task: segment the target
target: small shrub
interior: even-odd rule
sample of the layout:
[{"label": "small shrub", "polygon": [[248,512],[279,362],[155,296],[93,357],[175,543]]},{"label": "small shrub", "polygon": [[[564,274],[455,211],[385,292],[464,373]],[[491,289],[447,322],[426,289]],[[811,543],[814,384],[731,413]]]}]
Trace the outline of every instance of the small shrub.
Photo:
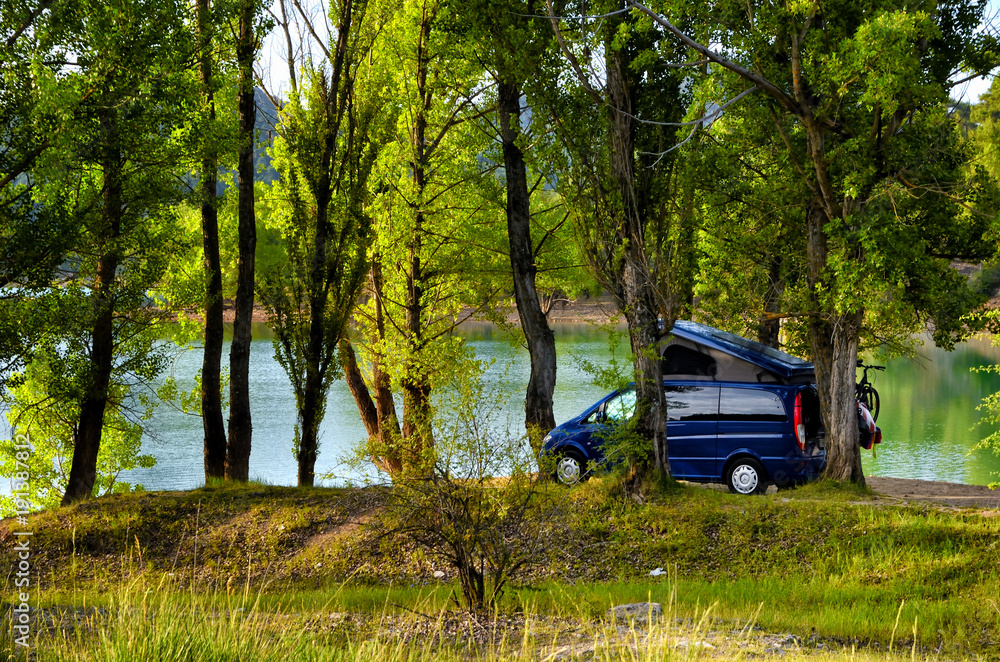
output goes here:
[{"label": "small shrub", "polygon": [[544,472],[536,471],[534,455],[526,438],[499,433],[491,420],[499,408],[482,407],[480,393],[455,403],[451,419],[436,427],[435,457],[421,474],[395,478],[386,510],[388,533],[406,537],[457,571],[465,606],[472,611],[493,610],[510,579],[541,559],[553,540],[552,530],[559,520],[555,491],[543,489],[546,480]]}]

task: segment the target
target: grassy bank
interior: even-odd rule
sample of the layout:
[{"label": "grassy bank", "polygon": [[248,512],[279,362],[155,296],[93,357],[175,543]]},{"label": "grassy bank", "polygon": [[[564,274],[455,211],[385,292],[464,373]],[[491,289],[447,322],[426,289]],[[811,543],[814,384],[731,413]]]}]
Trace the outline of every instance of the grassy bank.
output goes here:
[{"label": "grassy bank", "polygon": [[[86,608],[79,617],[94,621],[85,629],[50,628],[52,659],[74,659],[72,651],[90,651],[94,659],[188,659],[168,654],[135,658],[132,647],[156,640],[165,652],[177,643],[221,652],[213,659],[245,659],[280,646],[296,659],[366,659],[363,647],[376,636],[393,656],[429,655],[426,645],[458,654],[469,641],[490,640],[479,656],[542,655],[544,649],[606,639],[607,651],[621,649],[624,635],[604,619],[609,606],[650,600],[664,604],[671,614],[629,646],[642,659],[699,655],[731,648],[734,656],[768,649],[765,633],[795,635],[798,647],[812,655],[858,647],[877,657],[891,645],[907,653],[1000,657],[1000,520],[993,512],[886,506],[864,491],[820,484],[772,496],[746,498],[694,487],[669,487],[640,505],[596,480],[574,490],[561,491],[563,525],[556,528],[548,556],[502,598],[500,619],[472,626],[451,610],[454,574],[425,552],[373,533],[383,495],[377,490],[296,489],[256,485],[211,487],[189,492],[123,495],[34,515],[26,527],[32,532],[33,606]],[[14,566],[9,522],[0,526],[4,567]],[[678,647],[678,642],[712,634],[715,648]],[[4,595],[14,594],[12,573],[7,576]],[[227,641],[252,648],[226,652]],[[463,627],[480,634],[462,639]],[[450,636],[429,636],[437,627]],[[587,655],[603,656],[599,645]]]}]

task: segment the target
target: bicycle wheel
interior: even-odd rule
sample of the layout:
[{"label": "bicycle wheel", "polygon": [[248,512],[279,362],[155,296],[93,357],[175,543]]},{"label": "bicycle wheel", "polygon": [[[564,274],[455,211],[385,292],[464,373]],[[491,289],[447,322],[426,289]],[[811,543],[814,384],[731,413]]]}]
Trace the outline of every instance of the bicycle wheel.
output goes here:
[{"label": "bicycle wheel", "polygon": [[877,421],[880,404],[879,396],[877,390],[869,384],[864,384],[859,390],[857,398],[870,412],[874,421]]}]

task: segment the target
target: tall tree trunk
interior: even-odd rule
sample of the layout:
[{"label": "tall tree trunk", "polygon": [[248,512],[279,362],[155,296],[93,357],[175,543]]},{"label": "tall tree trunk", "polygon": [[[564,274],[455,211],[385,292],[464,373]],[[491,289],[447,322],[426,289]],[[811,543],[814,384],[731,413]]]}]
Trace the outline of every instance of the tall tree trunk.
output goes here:
[{"label": "tall tree trunk", "polygon": [[427,152],[426,129],[432,98],[427,79],[430,56],[428,49],[432,17],[425,13],[421,21],[417,52],[416,87],[419,103],[414,119],[414,126],[411,136],[413,155],[411,166],[414,185],[414,226],[410,237],[405,302],[405,329],[410,356],[401,383],[403,394],[403,412],[402,435],[406,442],[404,465],[412,466],[420,463],[427,450],[433,446],[431,427],[430,381],[420,356],[424,348],[423,324],[425,275],[422,268],[422,253],[424,224],[423,197],[427,182]]},{"label": "tall tree trunk", "polygon": [[[346,382],[355,401],[369,437],[373,463],[391,476],[399,475],[403,468],[401,445],[401,431],[391,387],[389,376],[382,368],[378,352],[372,352],[371,379],[371,390],[365,381],[358,366],[353,346],[348,338],[343,338],[340,343],[340,356]],[[374,346],[385,340],[385,322],[382,303],[383,291],[380,257],[376,255],[372,260],[369,272],[369,290],[374,306]]]},{"label": "tall tree trunk", "polygon": [[644,210],[639,207],[635,184],[635,125],[630,64],[622,51],[607,44],[607,82],[611,146],[611,170],[617,184],[621,217],[622,285],[618,303],[626,318],[634,360],[637,400],[636,431],[653,442],[652,469],[666,476],[670,475],[666,429],[666,405],[662,382],[662,368],[659,355],[659,336],[656,301],[656,286],[646,260],[645,225]]},{"label": "tall tree trunk", "polygon": [[[201,215],[206,288],[204,302],[205,334],[202,370],[201,401],[204,435],[204,471],[206,480],[225,477],[226,435],[221,393],[221,361],[224,336],[222,283],[217,204],[217,183],[218,161],[213,141],[206,141],[205,152],[201,167],[201,192],[202,196]],[[210,125],[214,125],[216,114],[213,86],[212,37],[209,21],[209,0],[197,0],[196,14],[200,56],[199,68]]]},{"label": "tall tree trunk", "polygon": [[[375,394],[375,403],[378,425],[378,438],[381,455],[386,470],[391,475],[397,475],[403,470],[402,443],[402,432],[391,387],[389,374],[383,368],[381,354],[373,353],[372,360],[372,384]],[[370,281],[375,310],[375,329],[379,342],[384,341],[386,337],[385,318],[383,307],[383,297],[384,283],[380,258],[376,256],[372,263],[370,271]]]},{"label": "tall tree trunk", "polygon": [[252,426],[249,396],[249,364],[251,344],[251,327],[254,298],[256,232],[254,202],[254,156],[256,111],[253,63],[256,52],[254,34],[255,3],[251,0],[242,0],[240,10],[237,55],[239,74],[239,89],[238,94],[240,149],[238,157],[238,232],[239,256],[234,328],[230,357],[230,398],[229,435],[225,471],[228,480],[246,481],[249,477],[249,461],[252,439]]},{"label": "tall tree trunk", "polygon": [[819,300],[819,290],[836,291],[835,285],[824,281],[829,277],[827,267],[829,255],[827,239],[824,228],[828,222],[842,218],[843,214],[840,201],[829,178],[824,147],[824,133],[809,114],[801,118],[805,127],[810,158],[816,174],[817,195],[807,214],[807,279],[813,310],[810,320],[810,338],[825,429],[828,463],[823,475],[836,480],[845,480],[864,485],[865,480],[861,463],[855,393],[856,367],[863,311],[833,312]]},{"label": "tall tree trunk", "polygon": [[[861,463],[855,393],[856,369],[860,330],[863,312],[836,314],[814,313],[810,319],[810,339],[826,436],[828,462],[824,474],[836,480],[845,480],[864,485],[865,480]],[[817,293],[827,262],[827,241],[823,229],[828,217],[817,205],[808,212],[807,225],[807,277],[814,311],[822,310]]]},{"label": "tall tree trunk", "polygon": [[339,344],[339,353],[340,361],[349,390],[358,407],[360,415],[370,441],[376,440],[379,434],[379,425],[377,409],[357,363],[357,358],[351,341],[347,338],[342,338]]},{"label": "tall tree trunk", "polygon": [[763,314],[758,325],[758,341],[763,344],[775,348],[779,348],[781,299],[784,288],[784,284],[781,275],[781,270],[783,258],[779,255],[771,255],[769,259],[768,281]]},{"label": "tall tree trunk", "polygon": [[[340,344],[340,359],[347,385],[357,405],[368,436],[372,462],[381,470],[386,472],[391,476],[397,475],[402,469],[398,447],[399,437],[399,426],[395,416],[395,406],[392,400],[388,377],[377,364],[373,365],[373,387],[377,393],[374,400],[361,373],[353,346],[348,338],[343,338]],[[387,410],[386,399],[391,409]]]},{"label": "tall tree trunk", "polygon": [[862,313],[850,313],[836,316],[831,320],[813,318],[811,325],[811,342],[824,423],[827,432],[826,439],[828,461],[824,475],[833,479],[853,482],[862,485],[866,483],[863,471],[858,440],[858,416],[855,395],[856,370],[858,351],[858,333],[862,318]]},{"label": "tall tree trunk", "polygon": [[[375,353],[372,363],[372,377],[379,428],[380,439],[384,447],[394,449],[394,454],[389,463],[398,470],[402,468],[398,449],[401,436],[401,429],[392,392],[389,374],[383,370],[380,356]],[[375,308],[375,326],[380,342],[386,338],[385,319],[383,308],[383,297],[384,283],[380,261],[377,257],[372,263],[370,274]]]},{"label": "tall tree trunk", "polygon": [[506,183],[506,206],[509,243],[509,254],[512,270],[516,305],[529,352],[531,370],[525,398],[525,425],[529,438],[536,453],[541,450],[541,440],[548,431],[554,428],[553,398],[556,376],[556,359],[554,335],[541,308],[535,284],[537,270],[531,235],[530,214],[530,200],[524,156],[516,142],[520,128],[520,87],[516,82],[502,81],[498,84],[499,110]]},{"label": "tall tree trunk", "polygon": [[101,116],[102,164],[104,178],[103,197],[99,236],[101,254],[98,259],[97,276],[93,293],[94,314],[89,363],[89,377],[80,409],[80,417],[74,440],[74,449],[68,483],[61,504],[66,505],[91,497],[96,479],[97,462],[101,443],[104,415],[107,406],[114,354],[114,330],[113,326],[115,277],[119,263],[119,249],[117,242],[121,235],[122,207],[121,155],[116,113],[113,109]]}]

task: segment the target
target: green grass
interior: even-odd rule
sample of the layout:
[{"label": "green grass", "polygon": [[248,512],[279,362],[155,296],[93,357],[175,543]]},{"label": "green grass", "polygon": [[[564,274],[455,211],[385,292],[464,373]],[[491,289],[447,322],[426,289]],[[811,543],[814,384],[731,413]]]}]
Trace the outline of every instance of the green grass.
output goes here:
[{"label": "green grass", "polygon": [[[814,634],[844,652],[857,645],[870,652],[917,643],[916,652],[939,651],[951,657],[1000,654],[1000,518],[974,511],[881,505],[867,490],[823,482],[757,499],[678,485],[650,493],[644,505],[619,495],[612,480],[595,480],[571,491],[552,485],[564,499],[563,521],[548,557],[507,591],[500,612],[541,619],[566,619],[594,638],[610,605],[650,600],[669,605],[675,617],[697,622],[708,612],[716,624],[753,621],[766,632],[789,632],[804,638]],[[117,496],[33,516],[29,527],[34,533],[32,562],[42,581],[32,592],[33,605],[101,606],[110,618],[52,659],[244,659],[280,649],[294,652],[289,659],[368,659],[364,641],[379,634],[363,625],[383,616],[434,619],[449,609],[456,586],[433,579],[432,570],[447,569],[425,551],[366,535],[366,524],[378,512],[378,492],[262,486],[214,485],[190,492]],[[450,644],[433,654],[414,643],[386,642],[399,660],[468,655]],[[310,618],[347,613],[360,620],[329,631],[313,632]],[[538,654],[539,641],[503,643],[512,652]],[[629,659],[682,658],[660,646],[656,655]],[[138,648],[155,639],[163,655]],[[9,545],[0,550],[2,563],[13,564]],[[91,658],[70,656],[72,647],[90,651]],[[484,660],[503,651],[495,648],[475,654]],[[183,658],[183,642],[199,655]],[[663,577],[648,576],[656,566],[667,570]]]},{"label": "green grass", "polygon": [[[684,586],[650,585],[645,596],[637,585],[571,587],[559,586],[534,591],[517,609],[521,617],[512,628],[504,615],[493,622],[483,617],[465,620],[441,606],[448,588],[373,590],[385,599],[378,605],[360,600],[350,587],[335,595],[276,595],[179,591],[137,580],[109,595],[106,609],[71,628],[35,633],[29,650],[39,662],[120,661],[252,660],[256,659],[307,660],[482,660],[551,659],[554,654],[576,653],[584,659],[633,661],[658,660],[745,659],[776,653],[775,641],[784,642],[781,659],[893,660],[927,654],[928,646],[920,639],[907,639],[905,614],[897,636],[891,638],[896,654],[869,649],[857,654],[855,645],[812,641],[805,637],[789,645],[787,635],[768,634],[760,607],[741,614],[742,619],[728,619],[718,611],[718,604],[698,604],[694,596],[682,600]],[[637,600],[662,598],[667,616],[651,626],[615,624],[604,617],[604,610],[624,597]],[[370,613],[354,614],[349,608],[376,607]],[[9,641],[0,641],[0,652],[9,651]],[[19,659],[17,650],[8,659]],[[889,627],[897,614],[890,614]]]}]

